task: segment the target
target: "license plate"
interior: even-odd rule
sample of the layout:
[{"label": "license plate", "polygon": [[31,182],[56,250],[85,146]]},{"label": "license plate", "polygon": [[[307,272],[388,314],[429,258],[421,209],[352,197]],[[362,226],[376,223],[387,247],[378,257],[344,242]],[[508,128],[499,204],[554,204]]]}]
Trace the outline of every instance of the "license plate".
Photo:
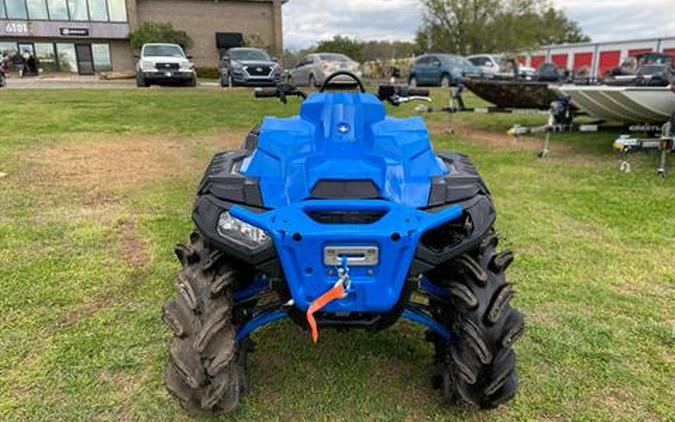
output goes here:
[{"label": "license plate", "polygon": [[379,249],[374,246],[328,246],[324,248],[324,264],[330,266],[338,266],[342,264],[343,257],[347,257],[347,265],[352,266],[376,266],[379,262]]},{"label": "license plate", "polygon": [[171,77],[172,76],[172,72],[165,72],[165,76],[167,77]]}]

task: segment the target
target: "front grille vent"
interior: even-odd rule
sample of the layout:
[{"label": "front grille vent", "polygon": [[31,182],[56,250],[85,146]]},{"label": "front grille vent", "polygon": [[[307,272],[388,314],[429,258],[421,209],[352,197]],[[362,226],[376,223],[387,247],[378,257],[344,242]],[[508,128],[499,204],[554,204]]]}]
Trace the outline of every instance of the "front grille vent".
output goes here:
[{"label": "front grille vent", "polygon": [[316,222],[324,224],[371,224],[378,221],[385,215],[386,211],[308,211],[307,214]]},{"label": "front grille vent", "polygon": [[179,68],[179,64],[177,63],[156,63],[155,66],[157,70],[178,70]]},{"label": "front grille vent", "polygon": [[263,66],[248,66],[246,67],[246,71],[252,76],[266,76],[270,74],[271,68],[268,66]]}]

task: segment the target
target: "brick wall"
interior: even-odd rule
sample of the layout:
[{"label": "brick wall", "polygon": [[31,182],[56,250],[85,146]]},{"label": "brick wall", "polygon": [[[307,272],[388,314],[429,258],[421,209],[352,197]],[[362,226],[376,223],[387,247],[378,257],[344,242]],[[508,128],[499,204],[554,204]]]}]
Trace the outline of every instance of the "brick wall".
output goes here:
[{"label": "brick wall", "polygon": [[192,38],[194,42],[193,48],[189,52],[198,67],[216,67],[219,57],[215,42],[215,32],[240,32],[244,34],[258,34],[272,49],[269,54],[278,54],[282,51],[281,2],[257,2],[222,0],[137,0],[136,7],[139,23],[148,22],[169,22],[177,29],[185,30]]}]

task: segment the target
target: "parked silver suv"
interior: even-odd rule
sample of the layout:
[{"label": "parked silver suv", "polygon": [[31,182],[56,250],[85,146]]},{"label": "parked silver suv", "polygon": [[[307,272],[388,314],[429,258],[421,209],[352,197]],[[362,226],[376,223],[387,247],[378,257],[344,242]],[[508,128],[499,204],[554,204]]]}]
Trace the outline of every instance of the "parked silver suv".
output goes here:
[{"label": "parked silver suv", "polygon": [[138,87],[148,87],[153,84],[178,84],[192,87],[196,86],[196,73],[193,64],[180,46],[176,44],[154,43],[144,44],[136,68],[136,81]]},{"label": "parked silver suv", "polygon": [[222,87],[239,85],[252,86],[274,86],[281,82],[282,70],[278,63],[268,53],[261,49],[253,48],[230,48],[224,55],[219,64],[220,82]]}]

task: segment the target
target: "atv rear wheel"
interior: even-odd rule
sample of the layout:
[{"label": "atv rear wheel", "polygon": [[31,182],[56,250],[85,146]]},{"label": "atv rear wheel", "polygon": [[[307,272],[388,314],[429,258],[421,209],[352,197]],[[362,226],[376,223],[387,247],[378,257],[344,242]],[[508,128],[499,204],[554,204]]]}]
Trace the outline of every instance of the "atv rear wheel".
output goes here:
[{"label": "atv rear wheel", "polygon": [[511,346],[522,334],[524,326],[522,315],[509,304],[514,291],[506,281],[504,272],[513,260],[513,254],[508,251],[496,253],[497,235],[492,233],[476,251],[460,256],[449,268],[443,280],[432,280],[437,284],[443,286],[451,299],[451,304],[435,301],[430,302],[435,318],[454,333],[454,337],[449,343],[434,335],[430,336],[436,349],[434,386],[442,389],[444,404],[454,405],[458,398],[481,408],[494,408],[512,398],[517,391],[518,383],[515,371],[515,354]]},{"label": "atv rear wheel", "polygon": [[189,245],[178,245],[176,253],[183,267],[175,279],[176,298],[165,305],[162,318],[173,332],[174,337],[169,349],[169,357],[165,375],[165,383],[168,390],[177,397],[185,409],[229,412],[236,408],[247,387],[246,374],[246,357],[249,347],[248,340],[242,343],[235,342],[235,327],[232,321],[233,309],[232,290],[239,275],[231,263],[227,262],[221,252],[210,249],[200,234],[195,232],[191,235]]}]

